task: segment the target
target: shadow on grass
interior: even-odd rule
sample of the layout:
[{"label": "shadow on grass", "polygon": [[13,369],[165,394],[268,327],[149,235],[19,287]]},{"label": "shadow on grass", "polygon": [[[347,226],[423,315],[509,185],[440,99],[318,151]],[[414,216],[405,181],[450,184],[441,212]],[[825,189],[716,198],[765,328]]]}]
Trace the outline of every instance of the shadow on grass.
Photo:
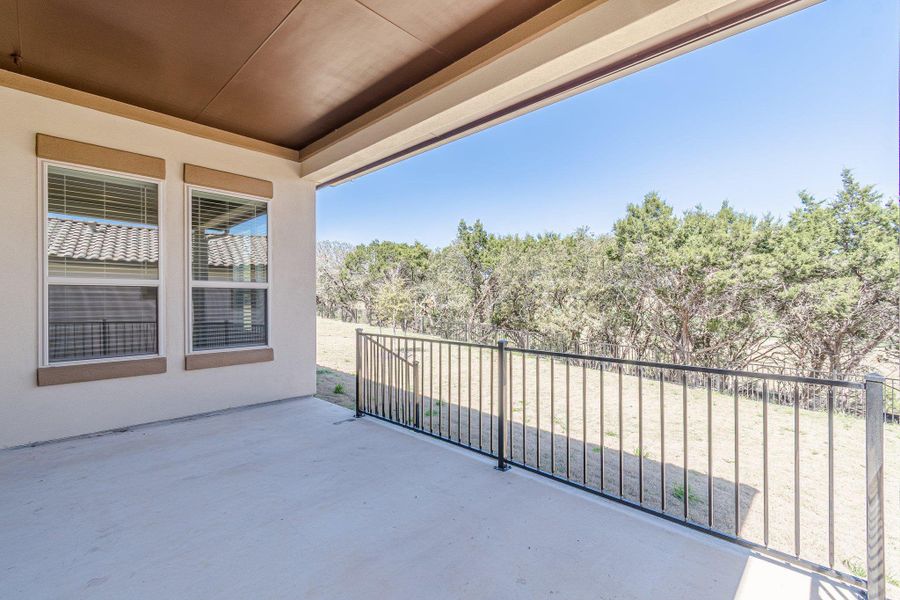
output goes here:
[{"label": "shadow on grass", "polygon": [[355,409],[355,376],[346,372],[318,365],[316,371],[317,397],[349,409]]}]

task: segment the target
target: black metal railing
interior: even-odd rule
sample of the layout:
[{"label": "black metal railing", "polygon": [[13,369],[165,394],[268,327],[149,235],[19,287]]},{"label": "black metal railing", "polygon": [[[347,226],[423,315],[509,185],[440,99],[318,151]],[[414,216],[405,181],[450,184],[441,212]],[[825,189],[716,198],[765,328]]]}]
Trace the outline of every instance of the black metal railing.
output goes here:
[{"label": "black metal railing", "polygon": [[[504,339],[519,349],[548,351],[593,356],[601,356],[630,361],[622,364],[626,375],[636,375],[636,368],[631,362],[647,361],[670,364],[690,364],[674,353],[597,340],[574,339],[565,335],[507,328],[489,324],[447,320],[432,320],[420,317],[400,322],[384,322],[363,309],[326,308],[317,305],[317,313],[319,317],[373,327],[400,336],[428,336],[445,340],[495,346],[499,340]],[[743,365],[731,366],[736,369],[818,379],[863,382],[866,375],[858,373],[839,373],[822,370],[807,370],[791,366],[789,360],[772,358],[769,362],[753,362]],[[900,393],[894,388],[900,386],[900,379],[887,379],[889,385],[885,388],[885,410],[889,418],[900,423]],[[855,402],[852,394],[838,392],[834,404],[835,412],[863,416],[866,407],[860,402]],[[793,405],[793,393],[789,385],[775,383],[770,390],[770,403]],[[688,387],[701,387],[706,384],[702,374],[687,373]],[[817,409],[812,404],[823,399],[801,393],[800,402],[801,408]],[[665,377],[676,376],[670,381],[676,383],[680,374],[666,372]]]},{"label": "black metal railing", "polygon": [[[365,332],[357,330],[357,415],[371,415],[496,458],[498,470],[515,466],[740,544],[769,555],[868,588],[870,598],[885,597],[884,474],[884,378],[872,374],[862,382],[724,369],[512,347],[502,340],[495,345]],[[865,407],[865,419],[837,413],[836,400],[846,396]],[[868,568],[866,580],[859,575],[853,555]]]}]

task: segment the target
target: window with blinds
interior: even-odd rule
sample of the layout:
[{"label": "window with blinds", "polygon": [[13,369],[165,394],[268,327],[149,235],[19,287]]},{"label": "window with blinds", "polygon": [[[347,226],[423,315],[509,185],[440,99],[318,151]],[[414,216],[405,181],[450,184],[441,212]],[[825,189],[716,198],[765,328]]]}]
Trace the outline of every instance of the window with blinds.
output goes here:
[{"label": "window with blinds", "polygon": [[46,218],[45,226],[46,246],[46,362],[52,363],[158,354],[160,301],[159,187],[158,182],[49,164],[45,167]]},{"label": "window with blinds", "polygon": [[191,273],[191,351],[203,351],[258,346],[268,345],[268,289],[270,281],[268,263],[268,204],[264,201],[201,190],[191,189],[190,269]]}]

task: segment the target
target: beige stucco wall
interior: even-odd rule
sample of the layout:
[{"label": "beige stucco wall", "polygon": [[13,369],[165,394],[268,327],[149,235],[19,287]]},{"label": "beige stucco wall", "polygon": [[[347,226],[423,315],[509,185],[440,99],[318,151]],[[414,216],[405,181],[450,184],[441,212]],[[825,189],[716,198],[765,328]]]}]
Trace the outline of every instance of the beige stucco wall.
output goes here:
[{"label": "beige stucco wall", "polygon": [[[315,190],[313,184],[301,180],[297,163],[14,90],[0,87],[0,236],[0,281],[3,287],[0,315],[0,448],[82,434],[231,407],[315,393]],[[169,371],[164,374],[43,387],[37,387],[39,312],[39,229],[38,163],[33,150],[37,132],[164,158],[166,162],[164,236],[166,353]],[[272,246],[271,344],[276,354],[273,362],[191,371],[184,370],[185,338],[185,195],[182,171],[186,162],[274,181],[274,198],[270,206]]]}]

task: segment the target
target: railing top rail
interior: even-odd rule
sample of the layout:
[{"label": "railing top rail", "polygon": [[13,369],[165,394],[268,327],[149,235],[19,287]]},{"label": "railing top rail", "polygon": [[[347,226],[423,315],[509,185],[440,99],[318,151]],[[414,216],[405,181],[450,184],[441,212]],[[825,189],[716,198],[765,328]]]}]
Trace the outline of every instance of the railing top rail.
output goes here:
[{"label": "railing top rail", "polygon": [[361,333],[362,336],[369,338],[370,342],[387,352],[391,355],[399,360],[404,362],[411,366],[411,365],[415,364],[407,358],[396,352],[390,348],[382,344],[375,339],[373,339],[376,334],[366,333]]},{"label": "railing top rail", "polygon": [[823,385],[861,390],[865,388],[864,384],[856,382],[769,373],[735,370],[720,368],[626,359],[611,357],[565,353],[549,351],[508,347],[506,351],[567,359],[582,360],[642,367],[682,371],[754,379]]},{"label": "railing top rail", "polygon": [[470,342],[451,340],[440,338],[431,337],[411,336],[371,332],[365,332],[362,334],[372,337],[377,337],[397,339],[421,341],[426,342],[438,342],[444,344],[451,344],[466,347],[492,349],[496,349],[496,345],[481,344]]},{"label": "railing top rail", "polygon": [[[760,372],[681,364],[619,358],[599,355],[591,355],[522,348],[507,346],[507,352],[514,352],[565,359],[580,360],[652,368],[752,379],[827,386],[859,390],[865,389],[865,385],[860,382]],[[466,347],[496,349],[496,345],[490,345],[459,341],[371,332],[364,332],[363,335],[373,338],[399,339],[450,344]],[[385,346],[379,344],[383,348],[390,350]],[[406,359],[398,355],[399,358]]]}]

